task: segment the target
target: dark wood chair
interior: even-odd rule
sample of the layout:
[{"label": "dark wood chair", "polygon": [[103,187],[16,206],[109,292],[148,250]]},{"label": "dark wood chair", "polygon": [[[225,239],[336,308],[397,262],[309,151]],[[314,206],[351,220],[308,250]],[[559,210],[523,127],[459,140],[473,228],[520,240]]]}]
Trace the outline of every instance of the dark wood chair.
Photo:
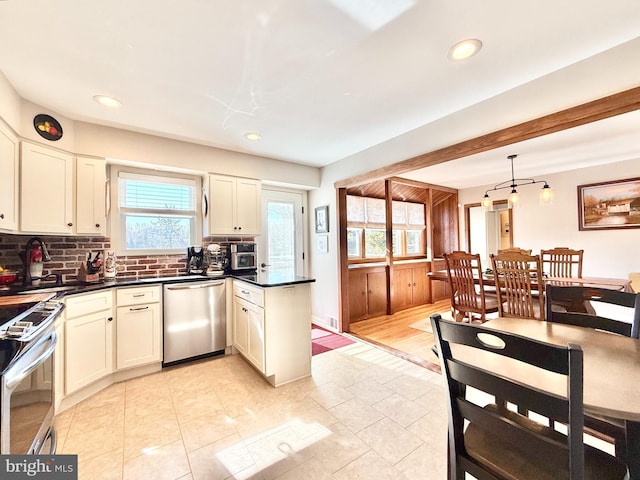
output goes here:
[{"label": "dark wood chair", "polygon": [[541,259],[543,272],[550,277],[582,277],[583,250],[575,250],[564,247],[557,247],[549,250],[541,250]]},{"label": "dark wood chair", "polygon": [[444,254],[445,262],[451,290],[451,306],[455,320],[462,320],[465,316],[470,321],[477,319],[481,322],[486,321],[486,314],[498,312],[498,302],[497,297],[486,293],[482,277],[482,270],[480,256],[461,251],[455,251],[449,254]]},{"label": "dark wood chair", "polygon": [[[638,339],[640,334],[640,294],[630,293],[601,288],[578,286],[562,286],[547,284],[545,288],[546,316],[546,321],[596,329]],[[600,438],[602,433],[614,443],[616,456],[622,459],[626,459],[626,436],[624,423],[618,420],[602,416],[585,415],[585,425],[587,432]],[[590,302],[599,302],[604,304],[628,308],[628,322],[596,314]]]},{"label": "dark wood chair", "polygon": [[[624,463],[602,451],[583,444],[583,357],[581,347],[573,344],[565,347],[548,344],[476,325],[456,323],[442,320],[438,313],[430,317],[435,338],[440,354],[441,370],[446,383],[448,415],[448,467],[450,480],[464,480],[466,472],[479,480],[585,480],[623,479],[629,474]],[[566,377],[566,396],[553,394],[517,381],[503,377],[457,359],[454,353],[457,348],[471,348],[477,350],[479,355],[495,354],[522,362],[535,371],[549,371]],[[550,418],[555,418],[567,425],[567,435],[535,422],[527,417],[502,407],[500,402],[483,405],[471,400],[467,387],[473,387],[491,396],[519,405]]]},{"label": "dark wood chair", "polygon": [[537,319],[544,319],[544,299],[538,290],[542,277],[541,261],[538,255],[533,256],[518,252],[505,252],[490,256],[494,275],[495,274],[500,316]]}]

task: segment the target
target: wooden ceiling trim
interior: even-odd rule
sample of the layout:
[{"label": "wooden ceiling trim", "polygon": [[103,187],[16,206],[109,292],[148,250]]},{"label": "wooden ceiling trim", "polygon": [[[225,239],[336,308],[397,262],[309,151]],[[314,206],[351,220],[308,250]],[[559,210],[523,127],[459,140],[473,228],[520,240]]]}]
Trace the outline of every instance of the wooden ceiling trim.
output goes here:
[{"label": "wooden ceiling trim", "polygon": [[411,171],[442,163],[485,151],[523,141],[596,121],[640,109],[640,86],[580,105],[547,115],[510,127],[414,157],[359,175],[335,182],[334,187],[339,188],[357,185],[402,174]]}]

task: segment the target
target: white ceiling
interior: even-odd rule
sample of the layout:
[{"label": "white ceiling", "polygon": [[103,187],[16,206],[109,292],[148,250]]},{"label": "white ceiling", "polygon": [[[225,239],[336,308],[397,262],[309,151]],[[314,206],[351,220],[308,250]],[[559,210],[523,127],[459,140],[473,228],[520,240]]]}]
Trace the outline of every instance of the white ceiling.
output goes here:
[{"label": "white ceiling", "polygon": [[[114,0],[107,2],[67,0],[0,0],[0,69],[22,98],[76,120],[129,129],[308,165],[323,166],[349,156],[469,106],[640,36],[640,10],[637,0],[539,0],[535,2],[459,0],[182,0]],[[582,132],[566,132],[556,140],[540,139],[466,159],[465,178],[451,184],[450,165],[429,168],[429,182],[438,184],[433,175],[449,170],[446,183],[461,188],[475,183],[496,183],[495,175],[483,176],[492,158],[508,177],[507,154],[531,155],[537,167],[563,157],[563,149],[579,140],[584,149],[583,163],[595,161],[597,147],[588,144],[597,134],[586,126]],[[447,60],[447,49],[463,38],[478,38],[485,44],[479,55],[457,65]],[[111,95],[123,101],[123,107],[112,111],[92,101],[95,94]],[[607,135],[629,135],[628,126],[620,126],[621,119],[612,119]],[[245,132],[259,132],[263,138],[259,143],[246,141]],[[478,166],[477,178],[472,178],[469,160]],[[516,176],[527,175],[516,164]],[[554,155],[542,154],[552,146]],[[613,157],[625,152],[606,152]]]}]

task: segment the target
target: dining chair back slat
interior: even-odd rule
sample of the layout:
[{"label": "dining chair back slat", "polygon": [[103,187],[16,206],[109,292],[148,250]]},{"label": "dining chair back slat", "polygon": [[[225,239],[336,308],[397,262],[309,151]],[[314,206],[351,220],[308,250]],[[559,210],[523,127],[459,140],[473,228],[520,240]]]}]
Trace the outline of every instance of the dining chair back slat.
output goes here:
[{"label": "dining chair back slat", "polygon": [[[462,324],[443,320],[439,314],[432,314],[430,319],[439,354],[441,368],[447,392],[448,430],[448,464],[450,480],[464,479],[467,472],[480,480],[501,480],[602,479],[625,478],[627,470],[623,463],[603,452],[583,445],[583,354],[580,346],[571,344],[567,346],[553,345],[478,325]],[[464,358],[486,356],[496,363],[517,361],[533,371],[548,371],[565,378],[566,394],[550,393],[512,378],[505,378],[486,369],[458,359],[456,353],[459,349],[474,350]],[[506,408],[506,402],[516,404],[526,409],[557,420],[565,424],[567,428],[566,435]],[[469,395],[471,386],[497,401],[478,401],[479,395]]]},{"label": "dining chair back slat", "polygon": [[[586,327],[614,333],[637,339],[640,335],[640,294],[618,291],[609,289],[584,286],[563,286],[546,284],[546,321]],[[596,314],[592,302],[626,308],[627,319],[618,319]]]},{"label": "dining chair back slat", "polygon": [[542,271],[550,277],[582,277],[582,267],[584,250],[576,250],[563,247],[558,247],[548,250],[541,250]]},{"label": "dining chair back slat", "polygon": [[542,272],[540,259],[538,255],[533,256],[517,252],[508,252],[490,256],[495,277],[498,297],[499,312],[500,316],[539,319],[544,318],[544,301],[541,292],[537,290],[542,279]]}]

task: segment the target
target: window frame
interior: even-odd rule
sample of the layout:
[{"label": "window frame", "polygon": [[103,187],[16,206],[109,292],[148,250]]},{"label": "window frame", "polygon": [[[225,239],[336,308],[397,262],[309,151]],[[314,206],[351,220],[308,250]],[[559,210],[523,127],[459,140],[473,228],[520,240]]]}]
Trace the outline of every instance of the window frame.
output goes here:
[{"label": "window frame", "polygon": [[[191,245],[200,245],[203,237],[203,218],[200,197],[203,193],[203,177],[198,175],[191,175],[170,171],[160,171],[115,164],[111,164],[109,173],[110,201],[109,221],[112,246],[118,256],[153,256],[186,254],[186,249],[189,245],[183,248],[143,249],[126,249],[125,228],[126,214],[154,215],[184,217],[193,218],[190,235]],[[162,209],[139,209],[120,206],[120,194],[119,181],[121,173],[145,176],[151,178],[167,178],[194,182],[194,211]]]}]

